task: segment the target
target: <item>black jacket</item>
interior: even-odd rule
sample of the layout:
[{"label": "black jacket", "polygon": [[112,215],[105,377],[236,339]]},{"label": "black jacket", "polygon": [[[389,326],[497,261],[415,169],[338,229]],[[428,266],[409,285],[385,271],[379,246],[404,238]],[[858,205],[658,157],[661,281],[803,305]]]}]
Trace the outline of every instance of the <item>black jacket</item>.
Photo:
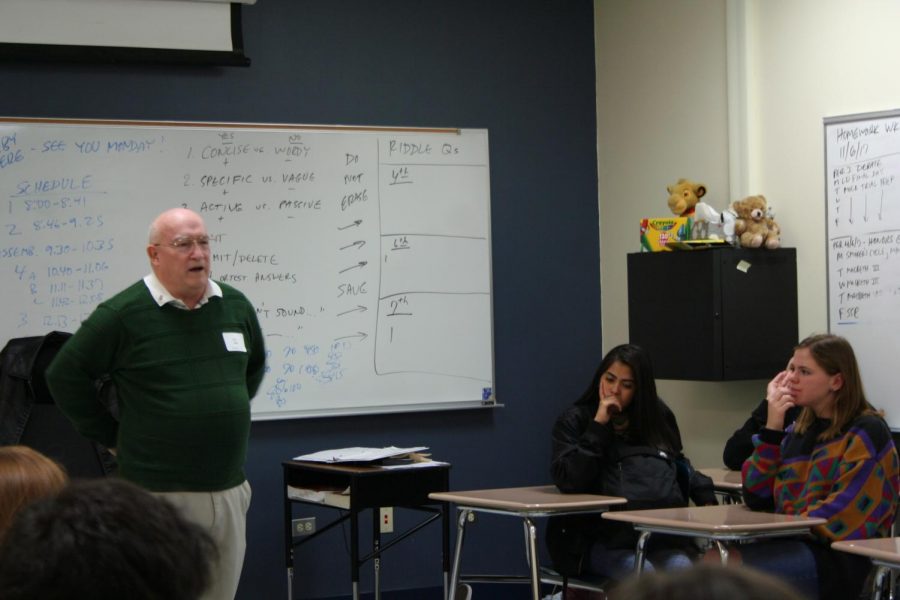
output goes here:
[{"label": "black jacket", "polygon": [[[726,467],[732,470],[740,471],[744,462],[753,452],[752,437],[765,427],[767,418],[768,403],[764,397],[761,402],[753,411],[742,427],[735,431],[727,441],[723,453],[723,461]],[[784,429],[795,421],[801,411],[801,407],[796,406],[789,409],[785,415]]]},{"label": "black jacket", "polygon": [[[72,334],[54,331],[46,335],[10,339],[0,354],[0,445],[28,445],[61,463],[72,477],[107,475],[116,469],[115,460],[108,450],[80,436],[57,408],[45,382],[44,372],[59,350]],[[115,392],[111,385],[101,386],[98,381],[98,395],[107,402],[115,402]]]},{"label": "black jacket", "polygon": [[59,349],[72,334],[55,331],[43,336],[27,337],[11,339],[0,353],[0,445],[14,445],[20,442],[35,403],[52,404],[53,402],[43,378],[43,373]]}]

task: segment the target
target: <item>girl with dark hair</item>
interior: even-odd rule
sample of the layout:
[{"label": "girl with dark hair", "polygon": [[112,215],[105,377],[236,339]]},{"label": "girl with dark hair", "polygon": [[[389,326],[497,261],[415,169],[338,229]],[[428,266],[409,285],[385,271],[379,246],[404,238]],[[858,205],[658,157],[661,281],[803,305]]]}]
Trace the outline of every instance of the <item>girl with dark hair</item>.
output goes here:
[{"label": "girl with dark hair", "polygon": [[[887,425],[866,398],[853,349],[846,339],[833,335],[813,335],[802,341],[796,348],[786,370],[776,375],[767,387],[767,418],[765,427],[753,437],[754,452],[742,467],[745,502],[751,509],[826,518],[828,523],[813,529],[813,538],[764,541],[740,546],[731,552],[729,562],[739,561],[789,580],[809,598],[857,598],[871,565],[866,558],[830,550],[831,541],[889,536],[900,489],[897,452]],[[785,427],[785,413],[795,406],[801,409],[793,425]]]},{"label": "girl with dark hair", "polygon": [[[554,482],[562,492],[606,494],[627,497],[627,509],[656,508],[687,505],[689,496],[698,504],[716,504],[711,481],[692,470],[683,455],[680,434],[674,414],[658,396],[650,358],[641,347],[626,344],[615,347],[604,357],[590,384],[582,396],[557,419],[552,432],[552,474]],[[568,577],[585,573],[619,578],[633,571],[636,535],[630,524],[605,520],[598,515],[551,518],[548,531],[548,546],[556,569]],[[647,569],[688,566],[697,553],[690,539],[653,535],[647,555]]]}]

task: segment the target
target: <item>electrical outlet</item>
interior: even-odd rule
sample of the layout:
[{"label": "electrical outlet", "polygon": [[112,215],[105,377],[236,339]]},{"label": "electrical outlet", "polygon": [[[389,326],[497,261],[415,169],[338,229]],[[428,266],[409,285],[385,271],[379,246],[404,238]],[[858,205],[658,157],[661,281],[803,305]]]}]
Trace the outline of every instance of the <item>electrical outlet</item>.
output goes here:
[{"label": "electrical outlet", "polygon": [[391,533],[394,529],[394,524],[393,507],[380,507],[380,533]]},{"label": "electrical outlet", "polygon": [[316,528],[316,517],[309,517],[307,518],[292,519],[292,532],[293,536],[302,536],[309,535],[315,532]]}]

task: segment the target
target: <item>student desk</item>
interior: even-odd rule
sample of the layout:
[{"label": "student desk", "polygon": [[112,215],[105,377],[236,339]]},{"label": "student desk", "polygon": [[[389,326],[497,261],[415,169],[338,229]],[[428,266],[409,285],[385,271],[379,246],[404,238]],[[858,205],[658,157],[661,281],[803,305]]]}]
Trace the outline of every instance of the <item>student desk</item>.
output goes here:
[{"label": "student desk", "polygon": [[742,503],[742,472],[724,468],[702,468],[697,470],[711,478],[716,492],[726,504],[731,503],[737,504]]},{"label": "student desk", "polygon": [[[449,464],[387,468],[378,466],[319,463],[290,460],[283,462],[284,496],[284,537],[288,587],[288,600],[292,600],[293,566],[293,553],[295,547],[313,540],[333,527],[349,519],[351,527],[350,539],[352,594],[354,600],[359,600],[359,567],[372,558],[375,572],[375,599],[380,600],[380,554],[434,520],[442,519],[442,535],[443,583],[446,589],[449,567],[449,516],[447,503],[429,498],[429,493],[445,491],[449,488]],[[329,506],[337,510],[346,510],[341,516],[307,537],[294,542],[292,529],[293,503],[301,503],[313,506]],[[405,531],[393,535],[390,541],[382,546],[379,519],[379,507],[399,507],[431,513],[427,518]],[[288,496],[288,486],[313,490],[349,490],[349,506],[342,506]],[[373,551],[360,559],[358,516],[364,509],[372,509]]]},{"label": "student desk", "polygon": [[900,538],[894,537],[890,538],[880,538],[860,540],[847,540],[831,543],[831,549],[864,556],[870,558],[873,564],[877,567],[873,583],[873,591],[872,598],[880,599],[885,588],[885,580],[893,569],[900,569]]},{"label": "student desk", "polygon": [[608,512],[603,514],[603,518],[631,523],[640,534],[636,550],[635,572],[640,573],[643,568],[647,541],[654,532],[682,536],[707,538],[716,544],[723,564],[727,564],[728,554],[724,541],[740,541],[761,538],[802,535],[808,533],[811,527],[827,523],[826,519],[752,511],[744,505],[728,505],[698,506],[658,509]]},{"label": "student desk", "polygon": [[[526,554],[530,568],[530,580],[533,600],[540,600],[540,584],[536,529],[532,518],[566,514],[603,512],[610,506],[627,502],[624,498],[586,494],[562,494],[553,484],[544,486],[507,488],[435,493],[430,494],[431,499],[457,505],[457,537],[452,566],[449,587],[449,600],[454,600],[460,577],[460,561],[466,525],[473,511],[518,517],[522,519],[526,537]],[[520,581],[522,577],[478,576],[477,580],[492,581]]]}]

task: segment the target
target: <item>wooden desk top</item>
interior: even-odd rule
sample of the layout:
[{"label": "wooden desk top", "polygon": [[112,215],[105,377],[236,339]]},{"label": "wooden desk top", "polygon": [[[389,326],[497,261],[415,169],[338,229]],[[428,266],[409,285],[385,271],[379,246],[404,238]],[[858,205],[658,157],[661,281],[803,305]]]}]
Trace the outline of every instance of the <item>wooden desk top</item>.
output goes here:
[{"label": "wooden desk top", "polygon": [[860,555],[865,556],[871,559],[894,565],[900,566],[900,538],[894,537],[892,538],[880,538],[861,540],[845,540],[832,543],[831,548],[837,550]]},{"label": "wooden desk top", "polygon": [[707,534],[754,534],[810,527],[825,524],[826,519],[752,511],[744,505],[717,505],[708,506],[626,511],[614,511],[603,513],[603,518],[631,523],[637,527],[653,530],[665,530],[694,531]]},{"label": "wooden desk top", "polygon": [[595,510],[626,502],[625,498],[588,494],[566,494],[561,492],[553,485],[490,489],[450,492],[438,492],[429,494],[430,499],[454,503],[465,507],[490,509],[520,513],[536,511],[547,512],[571,512]]},{"label": "wooden desk top", "polygon": [[725,468],[701,468],[697,470],[706,475],[712,479],[715,487],[718,489],[732,491],[742,491],[742,475],[740,471],[735,471]]}]

